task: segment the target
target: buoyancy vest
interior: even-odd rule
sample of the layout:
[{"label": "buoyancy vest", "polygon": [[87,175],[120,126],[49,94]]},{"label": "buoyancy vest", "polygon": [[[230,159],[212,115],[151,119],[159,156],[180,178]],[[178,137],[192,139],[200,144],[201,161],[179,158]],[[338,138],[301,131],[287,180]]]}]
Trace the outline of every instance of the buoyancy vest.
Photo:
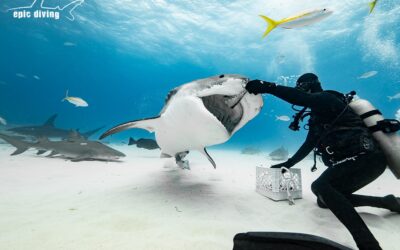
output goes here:
[{"label": "buoyancy vest", "polygon": [[311,112],[311,117],[309,121],[310,132],[313,132],[317,139],[317,144],[315,148],[316,153],[322,156],[322,159],[326,166],[331,166],[346,159],[373,151],[377,149],[377,145],[374,140],[370,132],[361,119],[348,105],[349,101],[344,94],[334,91],[323,91],[335,96],[343,105],[332,104],[322,113]]}]

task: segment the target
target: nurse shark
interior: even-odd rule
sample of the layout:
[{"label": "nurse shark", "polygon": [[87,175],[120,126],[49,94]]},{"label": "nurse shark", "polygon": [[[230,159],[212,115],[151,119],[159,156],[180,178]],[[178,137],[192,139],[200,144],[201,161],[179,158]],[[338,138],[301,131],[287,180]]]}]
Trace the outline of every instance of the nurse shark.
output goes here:
[{"label": "nurse shark", "polygon": [[102,139],[108,136],[128,129],[137,128],[144,129],[150,132],[154,132],[156,140],[162,152],[161,157],[175,157],[176,163],[182,168],[189,169],[189,163],[183,159],[190,150],[196,150],[204,154],[215,168],[216,166],[215,162],[207,152],[205,147],[226,142],[235,133],[259,113],[263,105],[263,100],[261,95],[254,95],[250,94],[245,90],[245,86],[249,79],[240,75],[229,74],[210,77],[189,82],[171,90],[167,96],[164,106],[158,116],[144,119],[130,121],[119,125],[105,132],[99,139]]}]

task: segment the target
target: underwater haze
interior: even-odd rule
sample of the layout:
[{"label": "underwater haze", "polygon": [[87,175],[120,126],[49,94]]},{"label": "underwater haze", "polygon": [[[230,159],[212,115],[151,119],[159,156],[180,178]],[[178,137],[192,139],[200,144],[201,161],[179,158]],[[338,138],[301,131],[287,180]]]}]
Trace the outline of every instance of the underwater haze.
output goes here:
[{"label": "underwater haze", "polygon": [[[162,108],[167,94],[172,88],[196,79],[222,74],[242,74],[251,79],[261,79],[293,87],[298,76],[307,72],[315,72],[319,77],[324,89],[331,89],[346,93],[355,90],[358,96],[367,99],[383,112],[385,118],[400,118],[400,97],[395,95],[400,93],[400,2],[396,0],[380,0],[371,14],[369,14],[368,0],[326,1],[301,0],[235,1],[216,0],[210,1],[131,1],[127,0],[105,1],[84,1],[69,12],[62,11],[60,17],[24,17],[22,12],[15,14],[9,9],[32,5],[33,0],[2,0],[0,6],[0,115],[10,126],[44,123],[52,114],[59,114],[55,125],[62,128],[87,130],[103,126],[107,128],[126,121],[156,116]],[[290,148],[292,152],[304,141],[305,131],[295,132],[288,129],[290,121],[275,118],[285,116],[291,117],[294,113],[289,104],[272,96],[265,95],[263,108],[259,115],[239,131],[227,142],[219,147],[245,147],[251,145],[273,149],[282,145]],[[278,20],[309,10],[327,8],[334,12],[325,19],[306,27],[291,29],[277,28],[262,39],[267,23],[258,16],[263,15]],[[141,130],[131,130],[111,137],[115,141],[127,143],[129,136],[153,138],[151,134]],[[70,96],[80,97],[88,103],[89,107],[77,107],[66,101],[62,102],[68,89]],[[42,5],[49,9],[69,5],[73,0],[45,0]]]}]

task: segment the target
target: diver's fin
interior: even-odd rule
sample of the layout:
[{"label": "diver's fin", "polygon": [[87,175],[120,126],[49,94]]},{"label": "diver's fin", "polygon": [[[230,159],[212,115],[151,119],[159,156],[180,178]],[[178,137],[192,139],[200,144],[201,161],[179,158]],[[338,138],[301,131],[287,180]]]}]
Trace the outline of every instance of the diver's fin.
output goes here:
[{"label": "diver's fin", "polygon": [[[86,133],[81,133],[82,136],[86,139],[87,139],[91,136],[99,131],[105,127],[106,126],[101,126],[101,127],[85,132]],[[79,132],[78,129],[77,131]]]},{"label": "diver's fin", "polygon": [[37,150],[39,151],[35,154],[40,155],[44,153],[48,151],[46,150]]},{"label": "diver's fin", "polygon": [[131,136],[129,139],[128,145],[132,145],[136,144],[136,142]]},{"label": "diver's fin", "polygon": [[16,149],[11,155],[17,155],[22,153],[29,149],[32,146],[27,142],[26,142],[13,138],[13,137],[2,134],[0,134],[0,138],[7,142],[13,146],[17,148]]},{"label": "diver's fin", "polygon": [[216,169],[216,164],[215,162],[208,153],[206,149],[207,148],[202,148],[204,149],[199,150],[202,154],[206,156],[212,165],[213,165],[214,169]]},{"label": "diver's fin", "polygon": [[58,114],[55,114],[53,115],[49,118],[48,119],[43,125],[43,126],[47,126],[54,127],[54,123],[56,118],[57,118]]},{"label": "diver's fin", "polygon": [[137,128],[144,129],[150,132],[154,132],[158,124],[158,118],[161,116],[157,116],[157,117],[150,118],[138,120],[136,120],[121,124],[107,131],[100,136],[100,140],[103,139],[108,136],[128,129]]},{"label": "diver's fin", "polygon": [[276,21],[266,16],[262,15],[259,16],[264,19],[268,24],[268,26],[262,37],[264,38],[266,36],[275,28],[278,26],[279,22]]}]

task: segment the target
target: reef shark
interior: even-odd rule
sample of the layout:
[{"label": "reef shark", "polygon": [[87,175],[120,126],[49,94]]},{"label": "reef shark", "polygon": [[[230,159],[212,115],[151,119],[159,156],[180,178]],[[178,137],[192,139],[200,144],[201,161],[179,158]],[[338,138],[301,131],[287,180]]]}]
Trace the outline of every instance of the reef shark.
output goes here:
[{"label": "reef shark", "polygon": [[59,155],[67,158],[74,162],[87,160],[115,161],[125,156],[123,153],[105,145],[97,141],[90,141],[78,136],[70,136],[69,140],[57,141],[51,141],[46,138],[41,138],[36,142],[29,142],[18,139],[8,135],[0,134],[0,138],[17,148],[11,155],[17,155],[22,153],[31,148],[38,149],[37,155],[43,154],[46,152],[51,151],[48,157],[58,156]]},{"label": "reef shark", "polygon": [[24,13],[24,16],[27,10],[30,14],[30,12],[41,11],[44,13],[48,11],[60,13],[68,19],[72,21],[75,19],[75,18],[72,12],[79,6],[84,3],[84,0],[75,0],[66,5],[62,7],[58,6],[54,7],[48,7],[44,6],[44,1],[46,0],[34,0],[31,5],[20,7],[11,8],[6,11],[11,11],[15,12],[15,11],[23,13]]},{"label": "reef shark", "polygon": [[196,150],[204,154],[215,168],[216,166],[215,162],[207,152],[205,147],[223,143],[229,140],[231,136],[257,115],[263,106],[263,100],[261,95],[254,95],[250,94],[245,90],[245,86],[249,79],[244,76],[230,74],[232,75],[222,75],[196,80],[182,85],[170,91],[166,99],[165,104],[158,116],[139,120],[130,121],[117,126],[104,133],[99,139],[102,139],[108,136],[128,129],[135,128],[144,129],[155,134],[156,141],[162,152],[161,157],[175,157],[176,163],[182,168],[189,169],[189,162],[182,160],[190,150]]},{"label": "reef shark", "polygon": [[274,161],[284,161],[288,159],[288,154],[289,156],[288,150],[282,146],[281,147],[273,151],[269,154],[269,157]]},{"label": "reef shark", "polygon": [[[36,138],[46,137],[47,138],[60,138],[64,139],[69,137],[72,130],[67,130],[59,128],[56,128],[54,124],[56,117],[57,119],[57,114],[53,114],[43,125],[35,126],[29,126],[19,127],[8,129],[8,131],[11,131],[15,133],[28,136],[32,136]],[[85,138],[88,138],[103,128],[104,127],[100,127],[93,130],[82,133],[79,134]]]}]

